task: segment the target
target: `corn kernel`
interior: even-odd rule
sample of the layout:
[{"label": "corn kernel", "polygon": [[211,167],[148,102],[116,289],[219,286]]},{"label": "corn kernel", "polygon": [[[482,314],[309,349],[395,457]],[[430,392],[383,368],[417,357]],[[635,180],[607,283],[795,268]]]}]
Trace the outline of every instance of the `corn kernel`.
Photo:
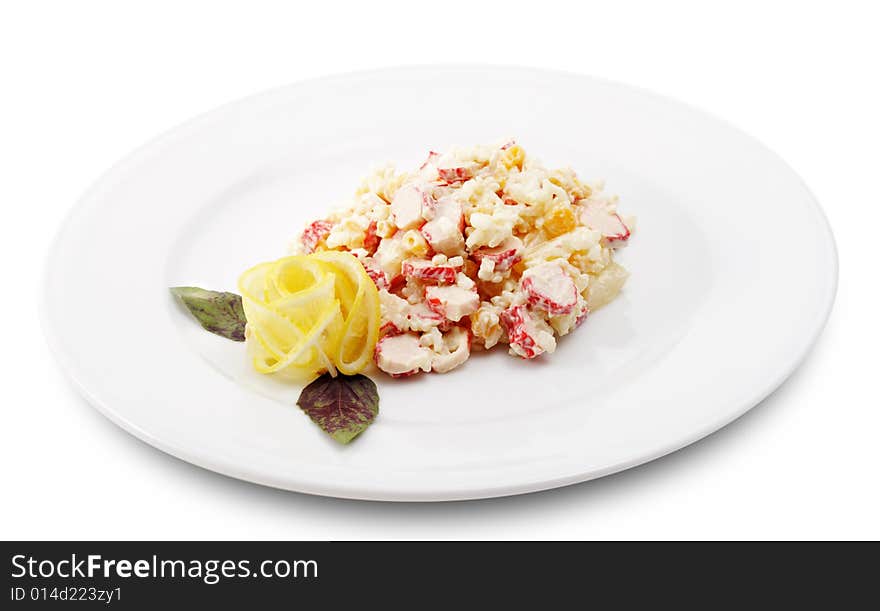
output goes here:
[{"label": "corn kernel", "polygon": [[544,218],[543,228],[546,234],[552,238],[570,232],[575,228],[577,224],[574,212],[570,205],[554,207]]},{"label": "corn kernel", "polygon": [[502,164],[509,169],[516,167],[521,170],[525,159],[525,153],[522,147],[518,145],[513,145],[504,151],[501,155],[500,159]]}]

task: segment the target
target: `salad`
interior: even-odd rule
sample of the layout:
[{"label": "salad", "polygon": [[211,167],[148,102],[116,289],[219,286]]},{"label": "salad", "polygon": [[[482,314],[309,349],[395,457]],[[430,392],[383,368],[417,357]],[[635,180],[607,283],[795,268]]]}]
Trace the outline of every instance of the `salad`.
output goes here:
[{"label": "salad", "polygon": [[305,226],[292,248],[294,254],[247,269],[238,280],[239,294],[183,286],[172,289],[207,330],[245,344],[257,372],[309,381],[297,404],[334,439],[347,444],[370,424],[379,411],[376,384],[361,374],[373,364],[393,378],[427,372],[446,373],[466,363],[473,350],[489,350],[503,345],[514,358],[534,359],[553,352],[560,338],[573,332],[595,311],[616,298],[629,274],[614,259],[615,251],[628,243],[635,221],[618,213],[616,196],[605,193],[602,182],[584,182],[569,168],[549,169],[527,154],[518,143],[510,141],[430,153],[418,168],[401,172],[390,166],[380,167],[364,179],[349,202]]},{"label": "salad", "polygon": [[617,214],[617,197],[604,193],[602,182],[585,183],[570,169],[548,169],[512,142],[454,149],[444,153],[430,152],[419,168],[402,173],[387,165],[366,177],[349,204],[306,226],[294,248],[299,253],[346,252],[357,258],[377,288],[380,307],[379,337],[373,355],[379,369],[395,377],[423,372],[445,373],[465,363],[472,350],[505,345],[511,355],[529,360],[554,351],[559,338],[572,332],[594,311],[614,299],[629,275],[614,259],[614,250],[628,243],[634,220]]}]

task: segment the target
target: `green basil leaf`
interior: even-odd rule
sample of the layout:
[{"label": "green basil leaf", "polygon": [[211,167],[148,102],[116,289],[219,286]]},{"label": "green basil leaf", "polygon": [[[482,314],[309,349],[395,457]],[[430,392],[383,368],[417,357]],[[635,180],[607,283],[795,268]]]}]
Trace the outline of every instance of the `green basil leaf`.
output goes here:
[{"label": "green basil leaf", "polygon": [[352,376],[339,375],[333,377],[325,373],[304,388],[298,400],[297,404],[311,419],[337,442],[347,444],[368,427],[372,423],[379,411],[379,398],[376,384],[367,377],[360,374]]},{"label": "green basil leaf", "polygon": [[187,308],[200,323],[204,329],[221,336],[236,341],[244,341],[246,320],[240,296],[234,293],[210,291],[196,287],[173,287],[169,290],[179,298]]}]

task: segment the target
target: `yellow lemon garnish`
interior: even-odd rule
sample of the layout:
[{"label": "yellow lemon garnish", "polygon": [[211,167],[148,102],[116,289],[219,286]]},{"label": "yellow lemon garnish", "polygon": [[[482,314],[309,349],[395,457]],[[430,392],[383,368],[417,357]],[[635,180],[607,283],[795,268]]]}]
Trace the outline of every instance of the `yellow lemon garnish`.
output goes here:
[{"label": "yellow lemon garnish", "polygon": [[247,322],[246,335],[248,347],[255,369],[261,373],[281,373],[298,378],[309,378],[325,370],[335,375],[337,370],[348,375],[362,371],[370,362],[378,337],[380,318],[378,291],[359,261],[351,254],[332,251],[326,251],[307,255],[297,255],[258,265],[244,272],[239,279],[239,288]]},{"label": "yellow lemon garnish", "polygon": [[336,297],[339,301],[343,322],[341,333],[332,360],[338,370],[347,375],[352,375],[363,370],[370,362],[379,336],[380,318],[380,303],[377,288],[358,259],[347,253],[332,251],[322,251],[309,256],[334,268],[336,283]]}]

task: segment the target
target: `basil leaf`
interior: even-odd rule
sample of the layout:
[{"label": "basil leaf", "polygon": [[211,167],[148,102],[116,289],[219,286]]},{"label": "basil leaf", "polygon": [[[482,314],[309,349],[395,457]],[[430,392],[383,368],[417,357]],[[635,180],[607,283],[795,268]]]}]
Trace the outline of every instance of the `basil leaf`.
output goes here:
[{"label": "basil leaf", "polygon": [[367,377],[360,374],[352,376],[339,375],[335,378],[325,373],[304,388],[297,402],[298,406],[319,426],[336,441],[343,444],[348,443],[367,428],[373,421],[378,413],[379,396],[375,383]]},{"label": "basil leaf", "polygon": [[200,323],[204,329],[228,339],[241,342],[245,340],[245,328],[246,320],[240,296],[234,293],[210,291],[196,287],[173,287],[169,290],[179,298],[187,308]]}]

